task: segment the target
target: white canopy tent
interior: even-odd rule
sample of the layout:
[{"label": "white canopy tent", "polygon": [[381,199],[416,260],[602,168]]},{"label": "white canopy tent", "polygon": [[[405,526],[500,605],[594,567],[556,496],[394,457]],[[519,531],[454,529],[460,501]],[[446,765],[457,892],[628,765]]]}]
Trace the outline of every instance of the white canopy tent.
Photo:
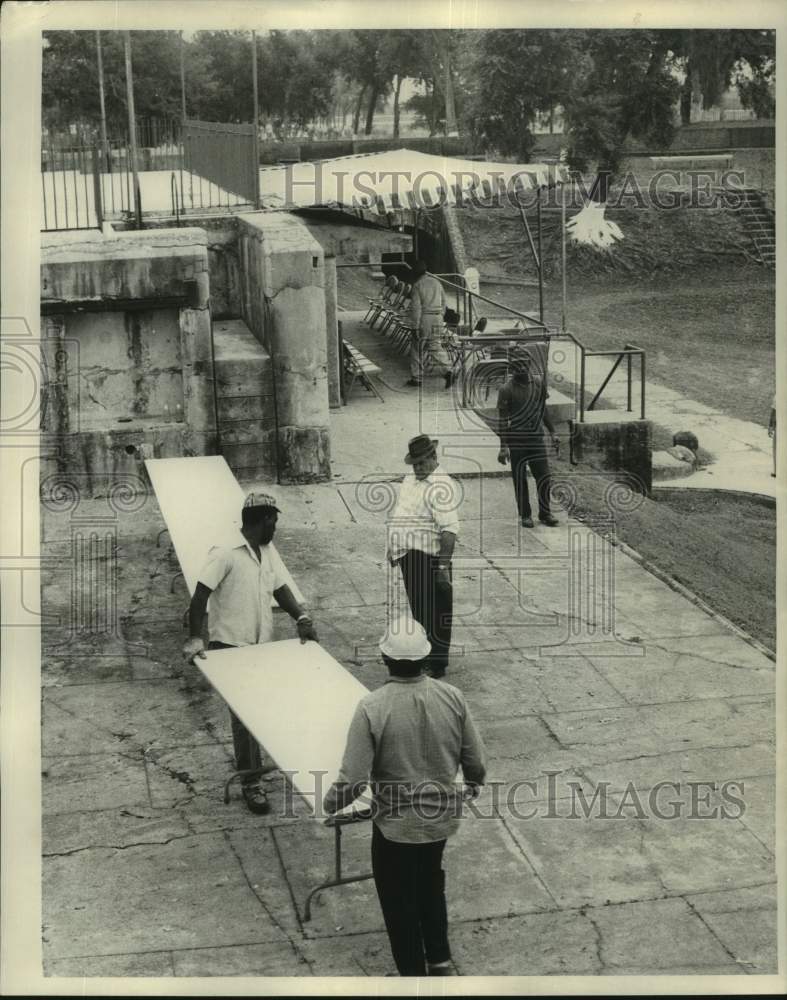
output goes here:
[{"label": "white canopy tent", "polygon": [[518,164],[438,156],[405,149],[377,153],[353,155],[311,163],[296,163],[260,169],[260,197],[262,207],[292,209],[318,206],[389,211],[396,209],[418,210],[447,203],[454,204],[475,197],[488,198],[500,193],[524,192],[568,182],[568,170],[561,164]]}]

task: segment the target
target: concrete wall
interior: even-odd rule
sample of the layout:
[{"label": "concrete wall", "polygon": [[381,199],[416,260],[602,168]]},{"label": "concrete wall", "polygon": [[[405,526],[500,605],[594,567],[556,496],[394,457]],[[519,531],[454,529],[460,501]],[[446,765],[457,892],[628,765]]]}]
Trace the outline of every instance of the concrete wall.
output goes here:
[{"label": "concrete wall", "polygon": [[260,212],[239,216],[239,239],[242,319],[271,356],[276,398],[276,416],[280,478],[282,482],[308,482],[329,479],[330,471],[325,279],[323,249],[299,218],[288,213]]},{"label": "concrete wall", "polygon": [[42,467],[42,475],[52,472],[78,477],[92,495],[103,495],[117,475],[141,475],[143,458],[211,454],[216,450],[206,234],[199,228],[112,234],[43,234],[42,243],[41,284],[42,353],[46,376],[42,389],[42,431],[48,457]]},{"label": "concrete wall", "polygon": [[585,422],[570,422],[571,463],[588,465],[603,472],[619,475],[629,486],[649,496],[652,486],[652,423],[646,420],[624,419],[615,411],[595,411],[587,414]]}]

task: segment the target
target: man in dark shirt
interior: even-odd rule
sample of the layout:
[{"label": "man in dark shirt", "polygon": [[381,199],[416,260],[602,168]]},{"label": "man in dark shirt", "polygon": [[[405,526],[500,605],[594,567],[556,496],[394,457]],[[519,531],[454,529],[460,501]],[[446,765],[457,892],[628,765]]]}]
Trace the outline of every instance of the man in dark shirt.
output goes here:
[{"label": "man in dark shirt", "polygon": [[511,361],[512,378],[501,388],[498,397],[498,431],[501,441],[498,461],[503,464],[510,460],[518,513],[523,527],[534,527],[530,502],[526,471],[528,465],[536,484],[540,522],[549,527],[557,526],[559,522],[550,512],[550,474],[543,428],[549,430],[555,448],[558,442],[553,425],[546,409],[547,390],[543,380],[532,373],[532,357],[525,349],[516,350]]}]

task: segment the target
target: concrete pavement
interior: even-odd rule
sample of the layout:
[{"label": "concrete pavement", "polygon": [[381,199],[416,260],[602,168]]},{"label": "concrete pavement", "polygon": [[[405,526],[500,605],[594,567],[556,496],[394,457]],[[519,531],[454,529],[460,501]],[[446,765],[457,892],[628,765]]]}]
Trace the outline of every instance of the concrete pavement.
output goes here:
[{"label": "concrete pavement", "polygon": [[[458,405],[459,391],[445,392],[442,378],[427,379],[421,392],[403,386],[408,374],[406,359],[396,353],[387,339],[361,322],[363,313],[340,312],[345,337],[384,369],[377,382],[385,399],[384,404],[357,383],[347,407],[332,412],[332,454],[335,478],[353,480],[383,470],[398,442],[422,431],[450,438],[461,436],[461,445],[446,452],[443,461],[448,472],[460,475],[501,472],[496,460],[499,441],[477,414]],[[701,446],[715,457],[713,463],[689,476],[659,480],[656,485],[690,489],[725,489],[775,497],[777,481],[772,476],[772,443],[764,426],[730,417],[720,410],[685,397],[667,387],[648,381],[646,388],[646,418],[672,432],[691,429],[697,436]],[[574,400],[580,380],[579,353],[572,341],[557,337],[552,344],[549,363],[551,400]],[[603,393],[603,402],[623,414],[627,409],[626,369],[621,365]],[[615,359],[590,357],[586,361],[586,383],[592,393],[601,386]],[[633,366],[633,413],[639,416],[640,382],[636,362]],[[508,321],[491,322],[487,329],[511,328]],[[357,433],[360,418],[365,423],[363,436]],[[491,392],[489,402],[494,407],[496,392]]]},{"label": "concrete pavement", "polygon": [[[462,533],[455,560],[456,642],[448,680],[464,690],[488,747],[490,784],[446,854],[452,948],[462,975],[754,975],[776,972],[774,801],[774,663],[575,521],[529,531],[517,527],[507,478],[463,479]],[[372,976],[394,971],[371,882],[326,890],[317,899],[311,924],[304,921],[305,894],[332,870],[332,835],[297,800],[293,815],[283,815],[285,789],[276,773],[267,782],[274,808],[268,818],[249,815],[236,795],[226,807],[220,793],[232,766],[229,722],[224,705],[179,658],[187,596],[172,552],[156,535],[163,526],[154,498],[138,498],[135,510],[109,510],[118,548],[79,579],[69,538],[74,510],[54,503],[44,509],[42,555],[56,559],[45,580],[42,604],[51,624],[43,629],[43,906],[45,969],[49,976]],[[368,687],[384,680],[373,648],[385,624],[387,587],[383,529],[389,490],[344,474],[330,485],[275,488],[283,511],[276,545],[307,597],[326,648]],[[370,828],[363,823],[345,832],[346,870],[367,870]],[[73,610],[89,594],[96,604],[91,626],[68,633]],[[79,503],[80,524],[107,524],[107,501]],[[377,481],[402,474],[400,454],[378,469]],[[115,606],[100,597],[115,568]],[[277,635],[293,635],[292,623],[277,616]],[[594,804],[585,819],[579,790]],[[383,404],[358,402],[356,412]]]}]

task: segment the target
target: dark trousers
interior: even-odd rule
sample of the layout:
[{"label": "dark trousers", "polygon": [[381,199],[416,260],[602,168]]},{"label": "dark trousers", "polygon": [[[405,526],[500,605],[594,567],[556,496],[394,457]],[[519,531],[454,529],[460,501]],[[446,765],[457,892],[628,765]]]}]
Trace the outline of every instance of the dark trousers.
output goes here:
[{"label": "dark trousers", "polygon": [[[437,675],[444,673],[447,668],[451,641],[453,596],[452,586],[442,587],[437,584],[436,575],[439,563],[437,557],[411,548],[400,561],[404,584],[413,617],[423,626],[431,644],[431,652],[425,664]],[[449,580],[452,573],[449,566]]]},{"label": "dark trousers", "polygon": [[435,964],[450,960],[447,930],[447,915],[445,893],[445,875],[441,865],[446,840],[420,844],[404,844],[387,840],[373,823],[372,849],[372,866],[375,883],[395,963],[401,976],[426,975],[426,962]]},{"label": "dark trousers", "polygon": [[[260,747],[256,740],[231,709],[229,709],[230,715],[236,767],[237,771],[252,770],[259,770],[262,766]],[[208,650],[232,648],[229,644],[211,641],[208,646]],[[240,779],[243,784],[254,784],[258,778],[251,776]]]},{"label": "dark trousers", "polygon": [[536,484],[538,501],[539,517],[550,516],[550,471],[545,449],[542,445],[534,445],[526,449],[514,448],[509,449],[511,469],[518,512],[520,518],[532,517],[528,484],[526,471],[528,466]]}]

